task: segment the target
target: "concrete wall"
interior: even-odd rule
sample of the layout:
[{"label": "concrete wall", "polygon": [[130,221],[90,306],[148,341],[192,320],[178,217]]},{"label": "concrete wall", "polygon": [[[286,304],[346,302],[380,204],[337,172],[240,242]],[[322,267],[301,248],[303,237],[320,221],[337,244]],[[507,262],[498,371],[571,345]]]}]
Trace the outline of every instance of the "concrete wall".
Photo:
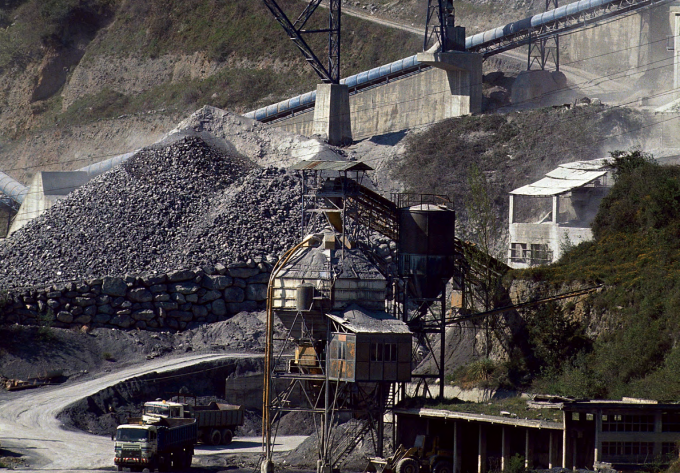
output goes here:
[{"label": "concrete wall", "polygon": [[65,328],[88,326],[127,329],[149,329],[182,330],[193,323],[209,323],[227,319],[238,312],[261,310],[265,309],[266,289],[272,266],[265,262],[251,263],[235,263],[227,267],[218,264],[213,268],[177,271],[162,275],[130,276],[124,278],[110,277],[18,291],[10,291],[0,305],[0,324],[43,325]]},{"label": "concrete wall", "polygon": [[18,212],[13,221],[9,231],[10,235],[22,227],[33,219],[38,217],[53,205],[58,200],[64,197],[77,188],[86,183],[89,179],[87,173],[82,171],[62,172],[46,172],[42,171],[35,174],[26,196]]},{"label": "concrete wall", "polygon": [[[558,224],[548,222],[540,224],[524,223],[513,223],[509,225],[510,243],[526,243],[529,249],[531,244],[547,244],[553,256],[553,261],[557,261],[562,256],[562,247],[567,244],[575,246],[583,242],[592,240],[592,230],[588,227],[579,227],[561,226]],[[509,260],[508,265],[514,268],[526,268],[530,266],[529,264],[513,262]]]},{"label": "concrete wall", "polygon": [[[436,122],[450,117],[464,115],[470,113],[470,97],[463,95],[453,95],[452,91],[463,90],[467,84],[464,71],[452,75],[452,71],[433,68],[424,72],[361,92],[350,97],[351,126],[354,140],[402,130]],[[308,112],[277,122],[273,125],[294,133],[309,136],[313,135],[313,112]]]},{"label": "concrete wall", "polygon": [[[562,62],[592,72],[601,73],[629,70],[628,74],[642,73],[647,69],[646,64],[653,75],[666,75],[672,77],[673,51],[668,51],[666,37],[673,35],[674,21],[669,13],[674,7],[667,4],[636,14],[623,17],[597,27],[587,28],[566,36],[561,39]],[[631,80],[620,74],[618,78],[624,81]],[[668,90],[672,87],[672,82],[666,82]],[[664,84],[658,83],[657,87]]]}]

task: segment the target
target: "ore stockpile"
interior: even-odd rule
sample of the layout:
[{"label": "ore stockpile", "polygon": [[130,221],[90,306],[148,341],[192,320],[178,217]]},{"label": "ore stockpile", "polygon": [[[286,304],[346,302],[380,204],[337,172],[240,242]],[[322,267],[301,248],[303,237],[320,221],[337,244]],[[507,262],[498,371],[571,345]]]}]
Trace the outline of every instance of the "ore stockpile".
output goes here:
[{"label": "ore stockpile", "polygon": [[254,259],[272,261],[299,239],[299,184],[296,178],[279,169],[256,167],[246,159],[217,152],[199,138],[190,137],[164,147],[153,147],[142,150],[124,164],[96,178],[58,202],[47,212],[18,231],[0,247],[0,288],[24,287],[107,276],[120,276],[172,271],[219,263],[226,264]]}]

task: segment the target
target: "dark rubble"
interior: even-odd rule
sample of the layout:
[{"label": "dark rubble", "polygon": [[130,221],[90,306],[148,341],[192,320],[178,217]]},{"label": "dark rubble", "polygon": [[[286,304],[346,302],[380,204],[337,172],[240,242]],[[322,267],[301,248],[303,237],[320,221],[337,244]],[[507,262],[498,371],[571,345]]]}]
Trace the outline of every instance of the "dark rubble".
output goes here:
[{"label": "dark rubble", "polygon": [[100,277],[172,271],[219,263],[226,264],[254,259],[272,261],[299,239],[299,181],[282,169],[258,168],[244,158],[226,155],[210,147],[199,138],[191,136],[164,147],[152,147],[142,150],[124,164],[94,179],[57,203],[43,215],[29,223],[0,246],[0,288],[13,288]]}]

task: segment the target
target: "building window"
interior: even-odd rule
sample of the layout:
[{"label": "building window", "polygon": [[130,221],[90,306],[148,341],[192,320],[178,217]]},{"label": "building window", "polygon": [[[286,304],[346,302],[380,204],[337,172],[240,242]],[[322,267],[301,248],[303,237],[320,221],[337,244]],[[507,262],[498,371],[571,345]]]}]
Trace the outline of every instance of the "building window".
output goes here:
[{"label": "building window", "polygon": [[384,346],[384,361],[387,362],[396,362],[397,360],[397,344],[395,343],[386,343]]},{"label": "building window", "polygon": [[511,251],[510,258],[511,262],[518,263],[526,263],[529,256],[529,252],[528,252],[526,243],[511,243]]},{"label": "building window", "polygon": [[661,446],[661,451],[662,455],[669,457],[672,456],[678,456],[679,451],[678,444],[674,442],[663,442]]},{"label": "building window", "polygon": [[662,413],[662,432],[680,432],[680,413],[674,412],[670,413]]},{"label": "building window", "polygon": [[654,432],[654,415],[632,415],[614,414],[607,417],[606,420],[603,416],[602,429],[603,432]]},{"label": "building window", "polygon": [[551,252],[548,244],[531,244],[531,265],[537,265],[548,264],[552,262],[552,250]]},{"label": "building window", "polygon": [[602,452],[603,460],[618,460],[620,461],[624,459],[628,462],[633,463],[643,463],[649,460],[653,456],[654,444],[653,442],[602,442]]},{"label": "building window", "polygon": [[371,343],[370,346],[370,361],[374,362],[378,362],[383,361],[383,344],[381,343]]}]

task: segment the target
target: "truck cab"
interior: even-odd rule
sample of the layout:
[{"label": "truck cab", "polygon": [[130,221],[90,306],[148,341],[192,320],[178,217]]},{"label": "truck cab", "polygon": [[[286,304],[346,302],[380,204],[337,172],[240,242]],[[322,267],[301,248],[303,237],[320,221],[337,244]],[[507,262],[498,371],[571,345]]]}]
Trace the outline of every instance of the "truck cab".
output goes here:
[{"label": "truck cab", "polygon": [[192,417],[188,404],[167,401],[163,400],[164,401],[153,401],[145,403],[142,417],[143,423],[151,423],[163,418],[188,418]]},{"label": "truck cab", "polygon": [[152,462],[157,456],[157,430],[156,426],[150,425],[143,425],[129,424],[119,426],[116,431],[115,442],[115,457],[114,461],[118,467],[119,471],[125,466],[130,466],[133,471],[139,467],[139,469],[150,467]]}]

